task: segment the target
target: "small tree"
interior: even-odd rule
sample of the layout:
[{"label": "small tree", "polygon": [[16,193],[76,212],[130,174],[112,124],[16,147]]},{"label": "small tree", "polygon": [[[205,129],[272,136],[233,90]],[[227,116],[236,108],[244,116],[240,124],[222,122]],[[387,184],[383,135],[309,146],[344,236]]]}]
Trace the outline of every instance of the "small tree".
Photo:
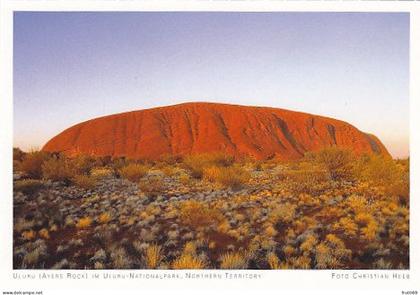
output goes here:
[{"label": "small tree", "polygon": [[330,175],[331,179],[336,180],[341,179],[352,180],[354,176],[354,172],[353,165],[356,158],[354,154],[351,150],[345,148],[341,148],[335,146],[331,147],[328,147],[318,151],[306,154],[305,157],[307,160],[312,161],[319,164],[323,166]]},{"label": "small tree", "polygon": [[21,162],[17,165],[17,169],[23,172],[29,176],[30,177],[36,179],[40,179],[42,176],[42,167],[45,161],[48,160],[49,156],[47,153],[40,151],[32,151],[34,152],[27,153],[23,158]]}]

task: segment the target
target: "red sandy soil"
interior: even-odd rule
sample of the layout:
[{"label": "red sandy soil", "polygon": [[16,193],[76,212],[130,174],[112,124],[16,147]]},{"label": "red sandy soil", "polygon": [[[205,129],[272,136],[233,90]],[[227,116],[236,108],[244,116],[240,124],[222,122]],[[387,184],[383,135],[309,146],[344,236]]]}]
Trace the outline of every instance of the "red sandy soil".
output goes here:
[{"label": "red sandy soil", "polygon": [[348,123],[331,118],[281,109],[198,102],[134,111],[97,118],[72,126],[53,138],[43,147],[43,151],[56,152],[63,152],[69,155],[74,155],[83,153],[92,155],[152,159],[156,159],[166,154],[183,156],[189,154],[200,153],[223,152],[237,157],[248,156],[258,159],[278,158],[283,160],[298,159],[307,151],[313,151],[328,146],[348,147],[358,153],[377,153],[389,155],[387,150],[377,137],[362,132]]}]

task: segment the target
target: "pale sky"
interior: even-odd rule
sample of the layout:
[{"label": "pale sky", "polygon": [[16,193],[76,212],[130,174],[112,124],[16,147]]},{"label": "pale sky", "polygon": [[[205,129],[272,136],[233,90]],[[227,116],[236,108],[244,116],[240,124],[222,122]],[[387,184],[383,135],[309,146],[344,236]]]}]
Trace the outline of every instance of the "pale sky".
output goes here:
[{"label": "pale sky", "polygon": [[23,149],[40,148],[53,136],[74,124],[103,115],[192,101],[204,101],[276,107],[327,116],[346,121],[363,131],[377,135],[394,157],[407,157],[409,152],[409,13],[336,13],[274,12],[270,13],[202,12],[14,12],[14,145]]}]

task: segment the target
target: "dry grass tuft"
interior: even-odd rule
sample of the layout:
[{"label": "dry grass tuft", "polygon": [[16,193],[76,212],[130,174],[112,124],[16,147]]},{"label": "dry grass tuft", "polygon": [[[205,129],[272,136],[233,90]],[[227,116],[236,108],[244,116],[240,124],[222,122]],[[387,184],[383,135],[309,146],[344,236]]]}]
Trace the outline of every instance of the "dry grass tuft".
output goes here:
[{"label": "dry grass tuft", "polygon": [[98,219],[99,223],[104,224],[108,223],[112,218],[110,213],[106,212],[102,213],[101,213]]},{"label": "dry grass tuft", "polygon": [[184,246],[183,253],[188,254],[195,255],[196,253],[197,246],[195,242],[191,241],[187,242],[186,242]]},{"label": "dry grass tuft", "polygon": [[337,230],[343,230],[344,234],[349,237],[355,237],[357,233],[358,229],[358,227],[356,223],[351,218],[347,217],[343,217],[342,219],[341,217],[338,223],[334,224],[333,228]]},{"label": "dry grass tuft", "polygon": [[68,162],[71,162],[71,164],[74,168],[77,174],[89,174],[92,168],[93,169],[97,164],[97,160],[98,159],[93,156],[84,154],[81,154],[71,158],[72,159],[67,159]]},{"label": "dry grass tuft", "polygon": [[143,192],[148,195],[155,196],[165,191],[166,187],[165,183],[162,179],[157,177],[153,177],[153,178],[144,179],[142,180],[138,183],[139,189]]},{"label": "dry grass tuft", "polygon": [[280,262],[277,256],[274,252],[269,252],[267,255],[267,261],[271,269],[280,269]]},{"label": "dry grass tuft", "polygon": [[182,255],[173,261],[171,265],[173,269],[201,269],[205,268],[206,264],[202,260],[195,256],[189,253],[183,253]]},{"label": "dry grass tuft", "polygon": [[175,176],[177,174],[178,170],[177,168],[170,166],[164,166],[159,168],[166,176],[171,177]]},{"label": "dry grass tuft", "polygon": [[95,187],[97,182],[95,177],[94,177],[87,175],[82,174],[80,175],[76,175],[72,178],[72,182],[77,186],[84,189],[89,190],[94,188]]},{"label": "dry grass tuft", "polygon": [[305,252],[309,252],[314,248],[318,241],[316,237],[313,235],[309,235],[305,240],[300,246],[300,250],[305,253]]},{"label": "dry grass tuft", "polygon": [[220,268],[223,269],[242,269],[247,268],[248,264],[247,259],[241,253],[237,252],[233,253],[234,252],[230,252],[222,255],[220,259],[221,259]]},{"label": "dry grass tuft", "polygon": [[216,209],[210,208],[208,204],[194,200],[189,200],[181,203],[179,211],[180,211],[180,220],[185,224],[193,227],[206,226],[212,224],[217,224],[222,218],[221,213]]},{"label": "dry grass tuft", "polygon": [[273,223],[271,224],[284,223],[289,223],[293,221],[295,217],[296,211],[296,205],[289,203],[285,203],[277,206],[270,213],[268,217],[268,219]]},{"label": "dry grass tuft", "polygon": [[112,262],[113,268],[118,269],[126,269],[131,268],[132,263],[124,248],[120,247],[122,248],[117,248],[112,251],[110,255],[111,260]]},{"label": "dry grass tuft", "polygon": [[91,226],[92,222],[92,220],[91,218],[87,216],[87,217],[80,218],[76,224],[76,228],[79,229],[85,229]]},{"label": "dry grass tuft", "polygon": [[102,178],[108,177],[113,175],[113,171],[111,169],[102,167],[94,167],[96,168],[92,168],[90,172],[91,177],[92,177],[97,180],[104,179]]},{"label": "dry grass tuft", "polygon": [[23,231],[21,235],[23,239],[27,240],[31,240],[35,239],[36,235],[36,232],[32,230],[27,230],[29,231]]},{"label": "dry grass tuft", "polygon": [[297,166],[292,169],[281,172],[279,178],[287,183],[290,190],[293,194],[298,195],[304,193],[312,195],[317,195],[321,193],[325,190],[326,184],[330,179],[330,178],[326,170],[318,165],[312,164],[314,163],[302,162],[297,164]]},{"label": "dry grass tuft", "polygon": [[154,245],[150,245],[146,250],[145,255],[146,264],[147,268],[151,269],[155,269],[158,267],[162,260],[163,259],[161,247],[155,244]]},{"label": "dry grass tuft", "polygon": [[127,179],[133,182],[137,182],[148,173],[149,169],[149,167],[145,165],[132,163],[120,168],[119,173],[122,177]]},{"label": "dry grass tuft", "polygon": [[197,178],[202,178],[204,174],[204,170],[210,166],[223,167],[227,167],[232,165],[234,161],[234,157],[221,153],[211,153],[207,154],[195,154],[185,157],[183,161],[186,168],[190,170],[192,177]]},{"label": "dry grass tuft", "polygon": [[249,181],[250,177],[250,173],[242,167],[234,165],[236,166],[224,167],[212,166],[205,168],[203,172],[204,178],[212,182],[218,183],[225,187],[230,187],[236,189],[240,188]]},{"label": "dry grass tuft", "polygon": [[265,228],[264,233],[269,237],[275,237],[278,233],[276,229],[274,228],[272,224],[268,224]]},{"label": "dry grass tuft", "polygon": [[38,233],[41,238],[46,239],[50,239],[50,237],[48,229],[42,228],[44,229],[41,229]]}]

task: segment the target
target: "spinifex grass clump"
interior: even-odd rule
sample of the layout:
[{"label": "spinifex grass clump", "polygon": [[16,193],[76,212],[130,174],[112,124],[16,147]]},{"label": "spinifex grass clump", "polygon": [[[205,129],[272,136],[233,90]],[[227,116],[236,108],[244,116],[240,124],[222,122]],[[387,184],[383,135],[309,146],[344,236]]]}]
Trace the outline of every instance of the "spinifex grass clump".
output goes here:
[{"label": "spinifex grass clump", "polygon": [[76,175],[72,178],[72,182],[77,186],[84,189],[93,189],[97,183],[96,178],[89,175],[85,175],[81,174],[80,175]]},{"label": "spinifex grass clump", "polygon": [[185,157],[183,161],[186,168],[190,170],[192,177],[200,179],[203,177],[205,169],[213,166],[218,167],[226,167],[230,166],[234,163],[234,159],[232,156],[221,153],[211,153],[207,154],[195,154]]},{"label": "spinifex grass clump", "polygon": [[220,184],[225,187],[230,187],[236,189],[240,188],[248,182],[250,178],[250,173],[245,169],[239,166],[235,165],[235,166],[224,167],[212,166],[204,169],[204,178],[210,181]]},{"label": "spinifex grass clump", "polygon": [[122,177],[127,179],[133,182],[137,182],[148,173],[149,169],[149,167],[142,164],[132,163],[119,169],[119,173]]},{"label": "spinifex grass clump", "polygon": [[201,202],[193,200],[189,200],[181,203],[179,209],[179,213],[181,218],[181,222],[192,227],[197,227],[209,225],[213,223],[218,222],[222,217],[220,211],[214,208],[212,208],[207,204],[205,202]]}]

